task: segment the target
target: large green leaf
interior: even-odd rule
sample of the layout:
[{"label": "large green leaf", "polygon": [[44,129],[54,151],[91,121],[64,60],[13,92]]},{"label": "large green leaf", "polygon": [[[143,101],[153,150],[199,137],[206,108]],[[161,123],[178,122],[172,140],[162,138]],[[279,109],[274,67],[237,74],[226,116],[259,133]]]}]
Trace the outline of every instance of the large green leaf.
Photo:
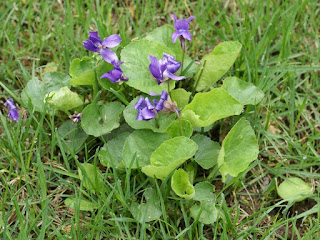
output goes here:
[{"label": "large green leaf", "polygon": [[[192,135],[193,129],[191,124],[189,121],[182,119],[181,122],[181,128],[180,126],[179,119],[178,119],[173,122],[172,123],[166,131],[168,135],[172,138],[179,136],[184,136],[189,137]],[[181,133],[181,129],[182,127],[183,134]]]},{"label": "large green leaf", "polygon": [[226,91],[221,88],[216,88],[209,92],[203,93],[197,93],[194,98],[192,102],[186,106],[181,113],[182,118],[190,121],[194,127],[204,127],[208,126],[212,124],[216,121],[220,119],[228,117],[234,115],[238,115],[241,113],[243,106]]},{"label": "large green leaf", "polygon": [[138,101],[139,97],[135,97],[137,98],[133,99],[123,112],[123,113],[125,120],[132,128],[137,129],[150,129],[154,131],[154,132],[158,132],[162,133],[166,131],[170,124],[174,121],[176,117],[175,114],[174,114],[167,118],[167,114],[158,114],[159,116],[159,129],[156,125],[155,119],[152,119],[148,121],[140,120],[136,120],[137,115],[139,111],[133,108],[137,101]]},{"label": "large green leaf", "polygon": [[83,110],[83,114],[81,120],[81,125],[83,129],[87,134],[92,135],[96,137],[106,134],[110,132],[114,129],[120,127],[119,120],[119,116],[125,107],[119,102],[107,102],[100,106],[94,102],[89,105]]},{"label": "large green leaf", "polygon": [[65,86],[59,90],[50,92],[46,97],[46,100],[48,104],[56,110],[60,110],[67,111],[80,106],[83,105],[83,101],[77,93],[73,92],[68,88],[70,87]]},{"label": "large green leaf", "polygon": [[164,25],[155,29],[146,36],[145,39],[157,42],[164,46],[165,46],[171,50],[175,54],[176,58],[177,61],[181,62],[182,56],[182,49],[180,45],[180,40],[178,40],[174,43],[172,43],[172,35],[174,32],[175,31],[172,25],[165,24],[167,25]]},{"label": "large green leaf", "polygon": [[199,135],[192,136],[194,137],[190,138],[198,144],[198,150],[195,155],[195,160],[202,168],[207,169],[211,168],[217,163],[219,151],[220,151],[220,147],[219,143],[212,141],[209,137],[202,135],[197,134]]},{"label": "large green leaf", "polygon": [[197,184],[196,184],[194,188],[195,192],[195,195],[193,196],[193,200],[200,201],[214,200],[215,198],[214,194],[212,193],[215,191],[215,187],[211,184],[207,182],[201,182]]},{"label": "large green leaf", "polygon": [[130,134],[129,132],[125,132],[120,134],[106,143],[101,149],[99,152],[99,159],[101,164],[105,166],[118,168],[119,167],[122,160],[122,155],[123,147],[127,138]]},{"label": "large green leaf", "polygon": [[177,104],[178,108],[182,109],[183,108],[189,103],[189,98],[191,94],[191,92],[187,92],[185,89],[179,88],[177,89],[175,89],[170,92],[171,99],[174,103],[174,100]]},{"label": "large green leaf", "polygon": [[295,201],[297,202],[302,201],[307,198],[307,197],[313,193],[313,188],[311,187],[301,179],[296,177],[290,177],[286,179],[281,183],[278,188],[278,193],[281,198],[285,200]]},{"label": "large green leaf", "polygon": [[193,185],[189,182],[188,175],[183,169],[177,169],[172,176],[171,181],[171,187],[174,192],[180,197],[187,199],[191,199],[194,196],[195,192]]},{"label": "large green leaf", "polygon": [[81,59],[77,58],[72,61],[70,67],[69,73],[72,78],[70,82],[72,86],[85,85],[90,85],[95,86],[96,84],[96,80],[99,79],[103,87],[108,89],[109,87],[114,86],[114,87],[117,85],[114,85],[107,79],[100,80],[102,74],[107,72],[113,68],[112,64],[108,63],[103,60],[101,60],[98,64],[96,58],[86,56],[82,58]]},{"label": "large green leaf", "polygon": [[[196,76],[194,77],[197,79],[202,71],[201,77],[197,86],[196,90],[201,91],[210,87],[224,75],[234,63],[237,57],[240,52],[242,45],[237,41],[229,41],[225,42],[222,42],[216,46],[210,54],[206,55],[202,58],[200,67]],[[205,66],[203,65],[206,61]],[[201,70],[203,67],[203,71]]]},{"label": "large green leaf", "polygon": [[131,167],[133,169],[142,167],[150,164],[150,157],[153,152],[165,141],[169,139],[168,135],[164,133],[156,133],[150,130],[136,130],[127,138],[123,148],[122,157],[124,164],[127,168]]},{"label": "large green leaf", "polygon": [[33,78],[28,82],[26,86],[23,90],[21,94],[21,95],[23,102],[27,103],[30,101],[33,106],[35,111],[42,112],[44,111],[44,100],[45,96],[48,92],[46,87],[44,83],[37,78]]},{"label": "large green leaf", "polygon": [[65,121],[58,129],[59,137],[63,138],[70,149],[75,153],[81,150],[82,148],[83,143],[84,143],[88,136],[79,126],[78,124],[75,124],[70,121]]},{"label": "large green leaf", "polygon": [[194,155],[198,148],[197,144],[189,138],[185,137],[177,137],[166,141],[161,144],[160,147],[155,150],[152,154],[150,160],[151,164],[142,168],[142,172],[143,172],[148,176],[157,178],[163,180],[175,169],[183,163]]},{"label": "large green leaf", "polygon": [[246,105],[248,104],[255,105],[260,102],[263,98],[264,97],[264,93],[257,87],[251,83],[242,80],[236,77],[228,77],[223,80],[223,84],[222,88],[224,88],[227,92],[241,103],[241,104]]},{"label": "large green leaf", "polygon": [[249,166],[249,164],[257,158],[259,151],[259,147],[255,135],[254,131],[250,125],[250,124],[245,118],[241,118],[233,127],[228,134],[224,140],[218,157],[218,164],[222,176],[222,180],[225,181],[226,179],[226,175],[228,174],[235,177]]},{"label": "large green leaf", "polygon": [[78,200],[75,198],[67,198],[64,202],[67,207],[74,209],[76,209],[78,203],[79,205],[79,210],[82,211],[92,211],[99,208],[97,207],[99,207],[97,203],[94,203],[87,200],[82,199]]},{"label": "large green leaf", "polygon": [[[123,73],[130,79],[125,83],[128,85],[146,93],[150,91],[160,94],[164,90],[168,89],[167,83],[159,85],[149,70],[150,61],[148,55],[154,55],[159,59],[163,58],[163,53],[165,52],[174,55],[174,53],[168,48],[154,41],[153,41],[143,39],[141,40],[134,41],[127,45],[121,52],[121,60],[125,62],[122,66]],[[175,85],[174,81],[170,81],[170,88],[173,89]]]},{"label": "large green leaf", "polygon": [[212,201],[204,201],[199,204],[201,205],[193,205],[190,210],[191,214],[191,217],[198,220],[200,222],[206,224],[212,224],[216,221],[217,217],[217,212],[215,206],[215,202],[211,200]]},{"label": "large green leaf", "polygon": [[79,166],[78,173],[79,177],[84,187],[93,193],[100,193],[104,191],[103,184],[103,177],[98,167],[96,167],[92,164],[87,163],[83,163],[83,165],[82,163],[80,168]]},{"label": "large green leaf", "polygon": [[141,223],[153,221],[160,218],[162,214],[160,206],[160,200],[157,195],[155,190],[152,188],[147,188],[143,195],[144,200],[145,199],[146,203],[142,203],[140,204],[136,202],[133,202],[130,207],[130,211],[135,219],[139,221]]},{"label": "large green leaf", "polygon": [[47,88],[48,93],[49,92],[58,90],[65,86],[70,87],[70,76],[64,73],[58,72],[46,72],[46,73],[42,75],[42,79],[44,82]]}]

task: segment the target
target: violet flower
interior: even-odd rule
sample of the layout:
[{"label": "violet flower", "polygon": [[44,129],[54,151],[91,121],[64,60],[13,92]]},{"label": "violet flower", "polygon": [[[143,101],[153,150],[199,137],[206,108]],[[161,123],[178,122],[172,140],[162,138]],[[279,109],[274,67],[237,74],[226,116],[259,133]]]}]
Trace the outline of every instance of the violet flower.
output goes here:
[{"label": "violet flower", "polygon": [[76,123],[80,122],[81,116],[82,118],[82,113],[79,113],[75,112],[74,114],[69,116],[69,118],[73,121],[71,122]]},{"label": "violet flower", "polygon": [[149,119],[155,118],[156,114],[155,113],[155,108],[150,101],[148,97],[145,98],[141,96],[139,100],[137,102],[134,107],[134,109],[138,109],[138,114],[136,120],[151,120]]},{"label": "violet flower", "polygon": [[192,40],[192,36],[190,32],[189,31],[189,24],[191,20],[196,19],[194,18],[196,17],[192,16],[187,19],[180,19],[178,20],[176,15],[172,13],[171,17],[175,20],[174,27],[176,31],[172,34],[172,44],[173,42],[174,44],[179,36],[182,41],[184,41],[184,39],[186,39],[190,41]]},{"label": "violet flower", "polygon": [[163,106],[164,102],[168,99],[168,92],[164,90],[163,90],[161,94],[161,96],[160,94],[156,94],[156,93],[150,91],[149,94],[152,96],[159,96],[160,95],[160,99],[159,102],[157,99],[153,99],[153,102],[155,106],[156,111],[158,112],[164,109],[164,104]]},{"label": "violet flower", "polygon": [[117,56],[116,53],[109,49],[118,46],[122,40],[120,36],[116,34],[111,35],[103,40],[103,41],[99,38],[97,30],[96,32],[89,32],[89,38],[85,41],[83,41],[83,45],[87,50],[95,52],[99,52],[103,59],[109,63],[112,63],[112,61],[116,61],[117,62],[119,61]]},{"label": "violet flower", "polygon": [[120,66],[123,62],[122,61],[120,62],[112,61],[113,66],[114,64],[114,69],[110,70],[108,73],[104,73],[101,77],[101,79],[103,78],[107,78],[113,83],[119,82],[121,85],[123,81],[128,81],[128,78],[125,77],[121,69],[120,70]]},{"label": "violet flower", "polygon": [[13,120],[14,121],[19,121],[19,110],[18,112],[16,105],[15,107],[14,100],[11,98],[9,98],[4,104],[4,106],[9,107],[9,109],[7,117]]},{"label": "violet flower", "polygon": [[156,79],[159,85],[164,82],[168,81],[171,79],[177,81],[181,80],[186,78],[183,76],[176,76],[172,73],[175,73],[181,67],[181,63],[175,60],[174,56],[172,56],[166,53],[163,53],[163,58],[159,60],[154,56],[153,55],[149,55],[149,57],[151,64],[149,65],[149,69],[151,73]]},{"label": "violet flower", "polygon": [[158,96],[160,95],[160,99],[159,101],[155,99],[153,101],[154,105],[155,103],[155,108],[157,112],[164,113],[169,113],[170,116],[172,113],[176,113],[179,116],[180,111],[177,106],[177,103],[172,101],[167,91],[163,90],[161,94],[156,94],[156,93],[150,91],[149,94],[152,96]]}]

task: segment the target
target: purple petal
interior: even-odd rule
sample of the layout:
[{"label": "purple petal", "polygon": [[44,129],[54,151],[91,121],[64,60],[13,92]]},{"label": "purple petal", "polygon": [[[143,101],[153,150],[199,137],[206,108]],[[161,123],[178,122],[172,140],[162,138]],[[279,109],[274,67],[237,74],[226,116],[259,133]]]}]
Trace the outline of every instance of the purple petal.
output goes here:
[{"label": "purple petal", "polygon": [[149,57],[151,64],[149,65],[149,69],[151,73],[157,80],[159,79],[163,79],[163,77],[161,71],[159,62],[155,56],[151,55],[149,55]]},{"label": "purple petal", "polygon": [[138,109],[138,114],[136,120],[144,120],[142,114],[141,109]]},{"label": "purple petal", "polygon": [[143,120],[149,120],[153,118],[155,118],[155,113],[151,110],[148,109],[148,108],[144,108],[140,111],[142,116]]},{"label": "purple petal", "polygon": [[104,47],[112,48],[118,46],[121,42],[122,40],[120,36],[121,35],[115,34],[111,35],[109,37],[105,38],[102,44],[103,48]]},{"label": "purple petal", "polygon": [[144,101],[144,99],[141,95],[139,99],[137,102],[134,107],[134,109],[138,109],[142,104]]},{"label": "purple petal", "polygon": [[180,33],[176,31],[176,33],[175,31],[172,35],[172,43],[175,43],[177,39],[180,35]]},{"label": "purple petal", "polygon": [[168,58],[167,69],[169,72],[173,73],[177,72],[180,67],[181,67],[181,63],[175,60],[173,59],[175,58]]},{"label": "purple petal", "polygon": [[183,30],[188,31],[189,29],[189,22],[186,20],[184,19],[181,19],[177,20],[174,24],[174,28],[178,31]]},{"label": "purple petal", "polygon": [[149,95],[154,96],[159,96],[161,94],[154,93],[156,92],[149,91]]},{"label": "purple petal", "polygon": [[177,16],[175,14],[171,14],[171,17],[175,20],[173,21],[177,21]]},{"label": "purple petal", "polygon": [[150,110],[154,109],[154,107],[150,101],[148,97],[145,98],[145,102],[146,104],[148,109]]},{"label": "purple petal", "polygon": [[8,107],[8,105],[10,109],[16,109],[17,108],[14,103],[14,100],[11,98],[9,98],[4,104],[4,106]]},{"label": "purple petal", "polygon": [[97,45],[95,46],[100,46],[102,43],[101,39],[99,38],[98,33],[97,31],[93,32],[89,32],[89,40],[91,40],[93,44]]},{"label": "purple petal", "polygon": [[181,31],[183,38],[184,38],[190,41],[192,40],[192,36],[190,32],[188,31],[183,31],[182,33]]},{"label": "purple petal", "polygon": [[167,100],[168,94],[168,92],[164,90],[163,90],[161,94],[160,99],[162,99]]},{"label": "purple petal", "polygon": [[189,24],[191,20],[195,19],[195,16],[192,16],[187,19],[187,20]]},{"label": "purple petal", "polygon": [[164,74],[164,76],[168,77],[173,80],[177,81],[181,80],[186,78],[183,76],[176,76],[168,71],[165,71]]},{"label": "purple petal", "polygon": [[99,51],[99,47],[94,44],[89,38],[88,40],[84,41],[83,42],[83,46],[88,50],[93,52],[97,52]]},{"label": "purple petal", "polygon": [[101,50],[100,48],[100,53],[101,55],[104,59],[106,61],[109,63],[112,63],[112,61],[119,61],[117,56],[116,53],[111,50],[106,48],[102,48]]},{"label": "purple petal", "polygon": [[19,111],[15,109],[9,109],[8,116],[8,118],[12,119],[14,121],[19,121]]}]

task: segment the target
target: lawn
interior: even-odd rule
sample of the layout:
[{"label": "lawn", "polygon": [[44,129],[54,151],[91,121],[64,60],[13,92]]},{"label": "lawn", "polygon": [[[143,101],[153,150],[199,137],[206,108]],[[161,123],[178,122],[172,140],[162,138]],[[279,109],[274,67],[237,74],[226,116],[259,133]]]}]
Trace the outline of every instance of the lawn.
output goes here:
[{"label": "lawn", "polygon": [[[1,30],[0,35],[0,190],[0,239],[307,239],[320,239],[320,205],[319,194],[320,168],[320,115],[319,111],[320,93],[320,3],[315,0],[293,1],[262,1],[256,0],[234,1],[188,1],[136,1],[75,1],[24,0],[20,1],[3,1],[0,5]],[[204,182],[213,188],[212,192],[215,217],[210,223],[205,222],[201,211],[195,216],[190,210],[199,203],[180,195],[172,187],[172,172],[162,180],[154,179],[124,158],[125,167],[112,161],[107,162],[105,155],[108,147],[119,157],[132,156],[136,141],[119,155],[119,141],[123,143],[134,130],[122,112],[123,108],[140,95],[140,91],[128,81],[121,85],[100,85],[95,82],[90,86],[73,86],[72,91],[84,96],[83,107],[93,103],[111,102],[117,105],[118,112],[111,120],[106,109],[106,120],[120,122],[120,128],[115,127],[103,134],[89,124],[96,119],[82,116],[81,122],[89,122],[84,132],[79,130],[80,123],[72,124],[68,116],[74,112],[69,110],[52,112],[39,96],[39,90],[35,90],[33,102],[27,101],[23,95],[27,85],[36,78],[43,82],[47,73],[56,71],[74,76],[75,72],[69,71],[75,58],[98,56],[83,47],[83,41],[88,40],[88,31],[98,31],[101,38],[114,34],[120,34],[122,41],[116,52],[122,59],[130,59],[129,49],[158,27],[175,23],[170,14],[175,14],[179,19],[196,16],[190,23],[191,41],[186,43],[187,53],[195,66],[220,43],[227,41],[238,41],[243,46],[232,67],[210,89],[210,93],[222,85],[227,77],[235,76],[261,89],[265,96],[258,104],[245,106],[240,116],[228,116],[207,127],[191,128],[192,140],[195,135],[220,143],[226,142],[233,126],[244,117],[252,128],[258,144],[258,156],[246,165],[245,170],[233,177],[225,177],[218,165],[202,168],[195,163],[193,154],[188,157],[189,161],[182,164],[188,173],[189,184],[194,185]],[[282,199],[278,193],[279,185],[290,177],[297,177],[313,190],[302,201]],[[19,106],[20,120],[16,122],[7,118],[8,108],[3,105],[11,97]],[[194,94],[194,77],[190,80],[178,83]],[[159,138],[170,141],[165,133],[153,133]],[[186,60],[184,67],[183,73],[189,73]],[[163,152],[171,151],[169,143]],[[204,216],[205,220],[212,217],[212,213]],[[150,138],[150,145],[156,144],[154,139]],[[39,85],[35,83],[31,88],[38,89]],[[124,62],[124,71],[130,69]],[[151,217],[149,222],[143,217]]]}]

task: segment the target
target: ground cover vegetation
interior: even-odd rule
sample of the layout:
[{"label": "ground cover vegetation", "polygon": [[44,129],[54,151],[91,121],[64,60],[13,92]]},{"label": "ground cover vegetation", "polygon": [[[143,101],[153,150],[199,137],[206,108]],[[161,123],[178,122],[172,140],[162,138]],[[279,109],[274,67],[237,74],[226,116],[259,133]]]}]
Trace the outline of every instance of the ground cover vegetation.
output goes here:
[{"label": "ground cover vegetation", "polygon": [[0,137],[1,205],[0,234],[6,239],[319,239],[319,195],[320,125],[319,102],[320,98],[319,3],[310,1],[166,1],[8,1],[0,5],[2,24],[1,28]]}]

